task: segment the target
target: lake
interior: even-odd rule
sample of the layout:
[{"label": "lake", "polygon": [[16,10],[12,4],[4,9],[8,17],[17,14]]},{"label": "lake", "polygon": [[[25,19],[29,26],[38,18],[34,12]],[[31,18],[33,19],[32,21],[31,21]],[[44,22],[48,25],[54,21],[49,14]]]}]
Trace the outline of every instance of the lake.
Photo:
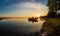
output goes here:
[{"label": "lake", "polygon": [[0,32],[5,32],[3,33],[8,32],[18,32],[20,34],[27,34],[32,33],[39,32],[42,27],[42,26],[44,22],[45,21],[40,20],[39,22],[35,22],[33,23],[29,21],[27,21],[29,20],[25,18],[22,18],[18,19],[8,19],[0,20]]}]

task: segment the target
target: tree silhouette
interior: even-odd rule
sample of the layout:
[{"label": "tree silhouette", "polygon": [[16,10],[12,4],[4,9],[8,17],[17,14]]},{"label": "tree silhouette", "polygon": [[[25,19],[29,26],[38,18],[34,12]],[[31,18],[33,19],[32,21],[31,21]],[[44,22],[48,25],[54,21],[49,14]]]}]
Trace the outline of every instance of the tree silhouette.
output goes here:
[{"label": "tree silhouette", "polygon": [[60,0],[48,0],[48,5],[47,5],[49,8],[49,12],[47,16],[52,18],[57,16],[57,14],[60,9]]}]

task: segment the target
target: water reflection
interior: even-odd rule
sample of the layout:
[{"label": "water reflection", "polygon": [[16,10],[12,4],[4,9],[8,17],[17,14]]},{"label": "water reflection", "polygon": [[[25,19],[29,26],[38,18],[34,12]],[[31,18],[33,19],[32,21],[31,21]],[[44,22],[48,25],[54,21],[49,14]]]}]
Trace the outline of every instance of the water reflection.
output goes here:
[{"label": "water reflection", "polygon": [[[14,36],[15,33],[17,35],[17,34],[21,36],[25,36],[25,34],[27,34],[30,35],[33,34],[34,32],[39,32],[42,27],[44,21],[41,21],[36,23],[32,23],[27,20],[27,19],[23,19],[23,18],[22,19],[5,19],[0,21],[0,32],[3,32],[4,35],[5,33],[9,35],[11,34],[12,35],[13,34],[13,36]],[[34,22],[36,22],[35,20]],[[8,33],[6,33],[7,31]],[[9,33],[11,33],[9,34]],[[39,20],[39,19],[38,19]]]},{"label": "water reflection", "polygon": [[44,21],[44,19],[41,19],[37,17],[32,17],[27,19],[29,20],[27,21],[33,22],[31,23],[42,21]]}]

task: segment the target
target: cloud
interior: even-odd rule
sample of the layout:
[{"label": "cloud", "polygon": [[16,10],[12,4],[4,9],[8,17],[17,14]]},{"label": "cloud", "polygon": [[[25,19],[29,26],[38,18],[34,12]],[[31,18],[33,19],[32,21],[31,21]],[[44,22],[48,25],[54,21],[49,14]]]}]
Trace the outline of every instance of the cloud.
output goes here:
[{"label": "cloud", "polygon": [[15,9],[29,9],[27,8],[32,9],[30,8],[38,10],[39,8],[39,10],[42,9],[42,11],[45,7],[47,10],[48,7],[40,3],[36,3],[32,2],[33,3],[29,2],[27,2],[23,3],[16,4],[14,5],[18,8]]},{"label": "cloud", "polygon": [[[13,13],[14,11],[15,15],[20,14],[20,16],[24,15],[23,16],[33,15],[32,14],[35,16],[34,14],[39,13],[42,15],[46,15],[48,11],[48,7],[42,4],[38,3],[31,2],[33,3],[29,2],[24,2],[26,3],[21,3],[16,5],[16,7],[18,8],[14,9]],[[44,8],[45,8],[45,9],[44,10]],[[26,14],[27,12],[27,15]]]},{"label": "cloud", "polygon": [[[1,9],[1,10],[5,10],[5,12],[8,12],[9,17],[10,15],[17,16],[29,16],[34,15],[34,17],[36,13],[41,13],[42,14],[47,13],[48,7],[43,4],[41,4],[40,2],[36,2],[40,0],[16,0],[14,1],[10,0],[6,0],[6,4],[7,3],[9,4]],[[7,16],[6,14],[8,13],[3,14]],[[44,8],[45,8],[45,9],[44,10]],[[9,10],[10,10],[10,11],[9,12]]]},{"label": "cloud", "polygon": [[42,3],[46,4],[47,2],[47,0],[0,0],[0,7],[3,6],[3,7],[6,6],[13,4],[15,4],[27,2],[33,2],[40,3],[44,4]]}]

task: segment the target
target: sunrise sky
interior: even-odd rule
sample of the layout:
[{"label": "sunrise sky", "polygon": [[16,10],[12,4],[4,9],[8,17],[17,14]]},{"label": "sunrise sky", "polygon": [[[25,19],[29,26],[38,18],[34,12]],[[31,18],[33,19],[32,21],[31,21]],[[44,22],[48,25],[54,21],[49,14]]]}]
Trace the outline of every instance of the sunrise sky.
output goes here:
[{"label": "sunrise sky", "polygon": [[48,7],[46,6],[47,4],[47,0],[0,0],[0,16],[7,17],[27,17],[40,15],[46,15],[48,12]]}]

